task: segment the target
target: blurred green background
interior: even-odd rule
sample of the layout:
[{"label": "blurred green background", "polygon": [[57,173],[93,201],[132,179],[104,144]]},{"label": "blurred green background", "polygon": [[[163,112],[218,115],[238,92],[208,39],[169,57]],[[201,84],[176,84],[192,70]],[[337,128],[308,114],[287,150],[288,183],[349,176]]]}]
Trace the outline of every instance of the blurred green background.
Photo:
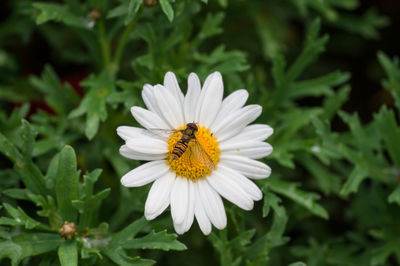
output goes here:
[{"label": "blurred green background", "polygon": [[[89,0],[41,1],[18,0],[1,2],[0,20],[0,195],[3,206],[0,210],[0,264],[45,265],[129,265],[133,264],[150,265],[156,262],[160,265],[397,265],[400,261],[400,126],[400,68],[396,56],[400,54],[400,2],[395,0],[257,0],[253,1],[235,0],[202,1],[198,0]],[[251,212],[246,212],[226,202],[229,228],[205,238],[195,223],[187,234],[175,238],[169,212],[148,223],[140,220],[149,186],[129,189],[120,186],[119,180],[122,175],[142,163],[123,158],[118,151],[122,141],[115,135],[118,125],[137,125],[128,110],[132,105],[142,105],[141,90],[144,83],[161,84],[166,71],[174,71],[184,92],[188,74],[195,71],[203,81],[210,72],[220,71],[224,79],[225,94],[245,87],[250,93],[249,102],[263,105],[263,115],[256,121],[274,126],[275,134],[268,140],[274,148],[273,154],[262,161],[271,166],[273,175],[267,180],[256,180],[266,195]],[[58,229],[66,219],[62,200],[72,201],[79,233],[68,242],[59,236]],[[63,190],[56,185],[71,176],[79,181],[71,185],[80,193],[64,199]],[[118,231],[127,237],[118,239]]]}]

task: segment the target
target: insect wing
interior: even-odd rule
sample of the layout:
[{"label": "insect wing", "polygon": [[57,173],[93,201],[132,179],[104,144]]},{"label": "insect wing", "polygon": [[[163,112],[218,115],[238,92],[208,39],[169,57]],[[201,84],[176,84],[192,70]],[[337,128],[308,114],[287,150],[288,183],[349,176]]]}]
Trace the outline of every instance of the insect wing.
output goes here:
[{"label": "insect wing", "polygon": [[212,170],[216,167],[215,166],[212,160],[205,150],[204,149],[198,140],[194,138],[193,140],[193,144],[190,147],[190,149],[194,157],[204,166]]},{"label": "insect wing", "polygon": [[159,138],[165,140],[169,139],[172,133],[173,134],[179,132],[183,131],[181,130],[176,130],[162,129],[158,129],[150,128],[152,129],[144,130],[143,134],[154,137]]}]

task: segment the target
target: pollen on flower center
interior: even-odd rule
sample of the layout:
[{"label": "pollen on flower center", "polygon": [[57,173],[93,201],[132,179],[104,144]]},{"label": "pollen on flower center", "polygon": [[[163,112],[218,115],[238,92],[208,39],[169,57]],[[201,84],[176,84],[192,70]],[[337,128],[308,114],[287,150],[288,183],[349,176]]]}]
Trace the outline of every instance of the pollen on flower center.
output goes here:
[{"label": "pollen on flower center", "polygon": [[[194,182],[199,179],[203,179],[213,171],[214,169],[204,162],[211,160],[215,169],[219,161],[220,152],[218,145],[217,138],[211,134],[210,129],[198,125],[198,130],[195,135],[196,138],[189,141],[187,147],[179,158],[173,158],[172,153],[177,144],[181,140],[182,136],[181,131],[177,131],[171,134],[167,142],[168,144],[167,163],[171,171],[176,173],[176,177],[183,177],[189,179]],[[182,130],[186,128],[186,126],[181,126],[176,130]],[[195,147],[197,140],[200,145]]]}]

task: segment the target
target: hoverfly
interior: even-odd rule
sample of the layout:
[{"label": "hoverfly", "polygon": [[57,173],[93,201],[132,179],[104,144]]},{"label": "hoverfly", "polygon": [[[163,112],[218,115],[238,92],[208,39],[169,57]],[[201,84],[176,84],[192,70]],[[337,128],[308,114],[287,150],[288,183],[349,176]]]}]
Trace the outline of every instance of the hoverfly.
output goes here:
[{"label": "hoverfly", "polygon": [[171,153],[172,160],[176,160],[183,156],[183,154],[187,154],[190,161],[192,157],[193,158],[200,162],[203,166],[211,170],[213,170],[215,167],[214,163],[201,144],[197,139],[195,135],[198,130],[197,124],[193,122],[191,123],[187,123],[185,129],[179,130],[171,130],[153,129],[149,129],[150,132],[154,134],[159,136],[163,133],[168,133],[168,135],[179,132],[181,133],[181,138],[177,142],[174,147]]}]

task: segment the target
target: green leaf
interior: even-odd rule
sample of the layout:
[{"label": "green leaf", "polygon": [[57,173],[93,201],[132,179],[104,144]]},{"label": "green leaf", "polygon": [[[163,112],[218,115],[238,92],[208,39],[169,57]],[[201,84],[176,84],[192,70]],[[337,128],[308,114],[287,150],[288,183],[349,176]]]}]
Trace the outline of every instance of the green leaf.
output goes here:
[{"label": "green leaf", "polygon": [[29,199],[33,201],[36,205],[36,206],[41,207],[41,210],[37,212],[38,215],[43,217],[47,217],[49,221],[49,223],[52,229],[57,230],[59,229],[61,224],[64,222],[60,214],[57,210],[56,204],[54,198],[48,194],[46,198],[43,196],[30,193],[28,193],[28,195]]},{"label": "green leaf", "polygon": [[4,154],[7,157],[14,163],[18,161],[22,161],[22,156],[19,152],[17,148],[2,134],[0,132],[0,152]]},{"label": "green leaf", "polygon": [[264,204],[263,215],[269,213],[269,206],[274,210],[273,222],[269,232],[264,235],[256,240],[253,244],[249,246],[247,250],[244,254],[245,260],[252,263],[248,265],[266,265],[269,260],[269,254],[272,248],[281,246],[285,244],[289,241],[289,237],[283,237],[288,219],[285,208],[280,205],[281,200],[276,195],[269,191],[268,183],[263,189],[267,198],[263,203],[268,205],[267,209]]},{"label": "green leaf", "polygon": [[398,203],[396,204],[400,205],[400,186],[397,186],[395,190],[389,195],[388,200],[389,203]]},{"label": "green leaf", "polygon": [[365,13],[361,15],[349,14],[342,14],[338,20],[336,21],[335,26],[346,30],[350,32],[359,34],[366,38],[375,39],[379,39],[380,35],[381,28],[383,28],[390,24],[389,18],[380,14],[374,9],[368,9]]},{"label": "green leaf", "polygon": [[130,0],[128,8],[128,12],[127,16],[125,20],[125,23],[126,25],[130,23],[133,18],[134,20],[134,18],[138,12],[143,3],[143,1],[141,0]]},{"label": "green leaf", "polygon": [[60,4],[50,3],[45,3],[37,2],[32,4],[34,8],[38,9],[39,13],[36,18],[36,24],[42,24],[51,21],[60,22],[70,26],[82,28],[89,28],[85,24],[83,18],[76,16],[70,11],[68,10],[66,6]]},{"label": "green leaf", "polygon": [[127,255],[121,250],[116,251],[114,250],[106,250],[105,252],[108,257],[115,263],[118,265],[125,266],[133,265],[144,266],[149,266],[153,265],[157,262],[153,260],[143,259],[137,256],[138,257],[131,257]]},{"label": "green leaf", "polygon": [[324,110],[321,118],[324,120],[325,119],[331,120],[343,104],[348,98],[351,89],[350,86],[346,85],[344,86],[339,88],[339,89],[335,94],[325,98],[324,101],[323,106],[324,106],[323,110]]},{"label": "green leaf", "polygon": [[0,151],[10,159],[14,164],[14,168],[15,172],[19,175],[27,188],[34,193],[45,195],[47,194],[44,177],[40,170],[32,161],[32,151],[36,134],[28,122],[22,119],[21,133],[22,147],[21,152],[3,135],[0,132]]},{"label": "green leaf", "polygon": [[251,240],[254,236],[256,232],[256,229],[252,229],[241,232],[237,237],[233,238],[230,242],[230,244],[234,249],[238,249],[240,248],[248,245],[251,244]]},{"label": "green leaf", "polygon": [[309,210],[313,214],[325,219],[328,219],[329,216],[327,211],[319,204],[315,202],[321,197],[315,193],[302,191],[298,188],[299,184],[286,182],[287,181],[269,179],[267,185],[271,190],[287,197]]},{"label": "green leaf", "polygon": [[400,127],[397,123],[395,115],[393,111],[387,109],[384,105],[381,109],[379,113],[374,116],[374,121],[377,125],[386,147],[389,153],[391,159],[396,166],[400,168]]},{"label": "green leaf", "polygon": [[[3,205],[9,214],[9,215],[13,217],[16,223],[14,225],[19,224],[17,225],[22,225],[27,229],[29,229],[38,228],[38,229],[50,231],[50,230],[51,229],[28,216],[23,210],[21,207],[15,208],[10,205],[6,203],[3,203]],[[7,223],[8,224],[9,220],[7,219],[2,219],[2,221]],[[1,225],[3,223],[1,222],[0,222]]]},{"label": "green leaf", "polygon": [[170,4],[169,0],[160,0],[160,5],[162,10],[167,17],[170,22],[172,22],[174,17],[174,11],[171,4]]},{"label": "green leaf", "polygon": [[59,246],[58,251],[58,255],[60,262],[61,266],[71,266],[78,265],[78,259],[77,242],[74,240],[68,240],[70,241],[66,241]]},{"label": "green leaf", "polygon": [[350,174],[350,175],[345,183],[342,187],[340,191],[340,195],[344,196],[348,196],[349,194],[357,192],[360,184],[362,183],[362,181],[368,177],[368,169],[365,168],[361,166],[356,166]]},{"label": "green leaf", "polygon": [[3,242],[0,242],[0,258],[10,258],[13,265],[17,265],[25,258],[49,252],[55,250],[64,240],[59,235],[46,233],[34,233],[30,234],[21,234]]},{"label": "green leaf", "polygon": [[[267,191],[264,196],[264,200],[263,213],[262,217],[266,217],[269,215],[271,207],[272,207],[279,217],[285,215],[284,210],[280,205],[281,201],[281,198],[280,198],[276,195],[273,193],[269,191]],[[267,188],[263,188],[264,192],[266,189]]]},{"label": "green leaf", "polygon": [[223,30],[220,26],[225,16],[223,12],[219,12],[215,14],[207,14],[207,15],[204,22],[203,22],[201,30],[201,34],[198,35],[198,38],[202,40],[201,41],[211,37],[219,34],[223,32]]},{"label": "green leaf", "polygon": [[108,196],[111,190],[107,188],[94,195],[93,194],[93,186],[95,182],[96,182],[102,171],[101,169],[97,169],[84,176],[84,180],[83,189],[79,200],[73,200],[72,205],[79,211],[80,215],[79,224],[79,228],[81,231],[85,230],[89,227],[95,225],[97,222],[98,211],[102,201],[104,199]]},{"label": "green leaf", "polygon": [[122,16],[128,13],[128,8],[131,4],[132,1],[128,2],[124,2],[120,5],[117,6],[109,11],[108,11],[107,15],[107,19],[109,19]]},{"label": "green leaf", "polygon": [[88,139],[90,140],[94,137],[98,130],[100,121],[105,121],[107,117],[107,112],[106,101],[108,96],[115,90],[114,85],[114,79],[104,72],[98,76],[92,75],[82,82],[81,85],[89,89],[78,108],[74,110],[69,114],[69,118],[75,118],[80,116],[86,113],[86,122],[85,133]]},{"label": "green leaf", "polygon": [[350,76],[348,73],[344,73],[337,71],[314,79],[308,80],[299,81],[290,86],[287,97],[299,98],[304,97],[310,96],[314,97],[324,95],[333,95],[332,87],[339,85],[349,80]]},{"label": "green leaf", "polygon": [[177,236],[176,234],[168,234],[166,230],[156,233],[153,231],[147,235],[141,238],[137,238],[127,241],[123,246],[124,248],[129,249],[159,249],[167,251],[170,250],[185,250],[188,248],[184,244],[176,240]]},{"label": "green leaf", "polygon": [[72,88],[69,84],[62,85],[56,73],[50,65],[46,65],[44,70],[40,79],[34,76],[30,76],[30,83],[38,89],[44,94],[46,102],[60,115],[64,115],[68,113],[72,108],[74,104],[77,104],[79,98]]},{"label": "green leaf", "polygon": [[318,185],[321,189],[326,195],[333,193],[337,194],[339,192],[341,185],[341,177],[320,163],[319,161],[308,154],[306,154],[300,158],[297,158],[306,169],[314,176],[316,181]]},{"label": "green leaf", "polygon": [[327,35],[324,35],[320,38],[318,37],[321,25],[320,19],[315,19],[308,29],[305,46],[302,52],[288,70],[286,76],[287,82],[295,81],[303,72],[308,65],[315,60],[317,56],[325,50],[325,46],[329,38]]},{"label": "green leaf", "polygon": [[29,200],[28,193],[30,193],[27,189],[11,188],[13,189],[8,189],[1,192],[6,195],[8,195],[7,196],[15,199],[24,200]]},{"label": "green leaf", "polygon": [[119,232],[113,234],[112,243],[112,244],[119,245],[124,243],[128,240],[135,237],[136,234],[146,226],[148,222],[147,221],[144,217],[143,217],[133,222],[133,223],[127,226]]},{"label": "green leaf", "polygon": [[77,223],[77,213],[76,209],[72,205],[72,201],[78,199],[79,195],[78,196],[79,191],[78,182],[77,165],[75,152],[71,146],[65,146],[61,151],[59,156],[58,171],[58,175],[57,179],[56,188],[57,201],[58,209],[64,221],[72,222]]},{"label": "green leaf", "polygon": [[378,55],[378,59],[381,65],[385,71],[388,78],[387,80],[384,80],[382,85],[392,93],[393,97],[395,100],[395,104],[398,110],[399,113],[400,111],[400,63],[398,57],[393,58],[393,60],[390,60],[390,59],[386,54],[379,50]]},{"label": "green leaf", "polygon": [[242,72],[246,70],[250,67],[247,63],[245,54],[240,51],[226,51],[225,45],[220,45],[212,51],[210,55],[202,54],[195,55],[195,59],[201,63],[205,64],[205,67],[207,67],[208,71],[202,71],[207,72],[218,71],[224,74],[239,72]]},{"label": "green leaf", "polygon": [[288,265],[289,266],[307,266],[307,264],[303,262],[295,262]]}]

